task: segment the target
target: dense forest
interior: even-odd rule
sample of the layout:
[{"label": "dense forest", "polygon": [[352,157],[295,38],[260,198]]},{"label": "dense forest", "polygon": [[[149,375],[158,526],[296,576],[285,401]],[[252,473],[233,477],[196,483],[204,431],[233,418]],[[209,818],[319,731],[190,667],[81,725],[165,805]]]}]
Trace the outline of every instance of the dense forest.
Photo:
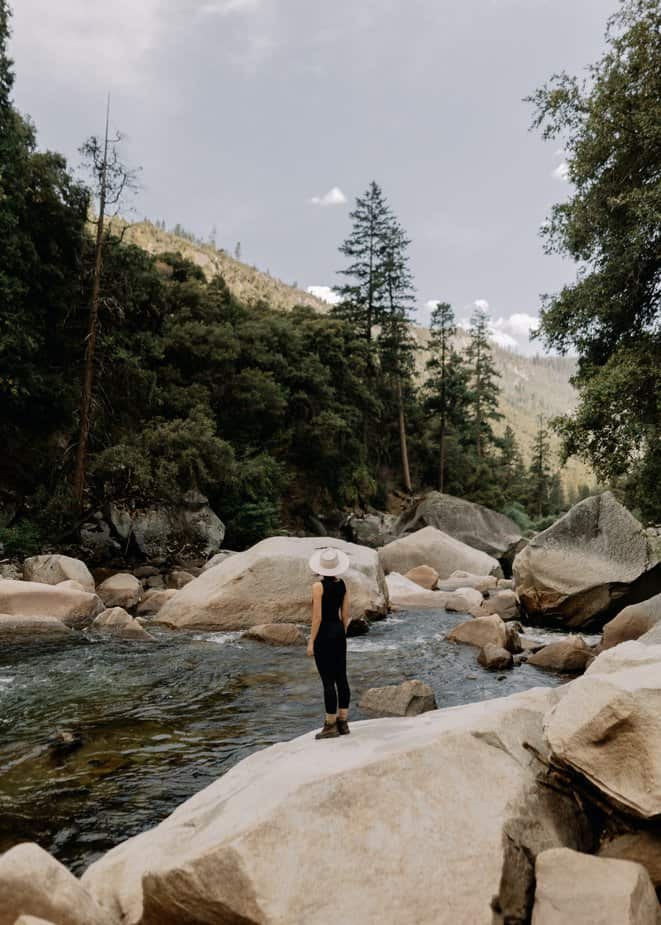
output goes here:
[{"label": "dense forest", "polygon": [[[552,245],[594,268],[544,306],[543,335],[550,347],[578,349],[580,404],[575,416],[557,423],[540,418],[533,453],[524,461],[512,428],[497,434],[499,382],[491,354],[488,316],[476,309],[466,351],[456,349],[456,323],[451,306],[439,302],[432,317],[430,354],[421,383],[409,323],[416,293],[408,262],[409,239],[374,181],[355,205],[350,233],[341,248],[339,303],[328,317],[302,305],[288,313],[240,302],[219,276],[209,281],[195,264],[175,252],[151,255],[123,240],[119,224],[98,225],[110,198],[119,200],[126,181],[117,140],[90,139],[84,149],[93,159],[89,183],[75,179],[61,155],[38,150],[35,128],[12,104],[13,66],[8,54],[10,23],[7,1],[0,0],[0,435],[0,543],[21,553],[72,536],[88,514],[116,500],[138,508],[172,502],[193,487],[204,493],[228,527],[227,543],[237,548],[314,516],[367,507],[386,508],[391,494],[435,487],[509,513],[525,528],[542,525],[577,498],[565,498],[548,437],[551,425],[563,431],[567,453],[582,454],[645,519],[659,518],[659,438],[659,124],[658,10],[655,2],[629,2],[611,27],[609,51],[584,88],[565,78],[536,95],[537,123],[550,135],[565,134],[575,198],[557,209],[548,227]],[[609,137],[608,107],[618,107],[618,123],[636,128],[636,143]]]}]

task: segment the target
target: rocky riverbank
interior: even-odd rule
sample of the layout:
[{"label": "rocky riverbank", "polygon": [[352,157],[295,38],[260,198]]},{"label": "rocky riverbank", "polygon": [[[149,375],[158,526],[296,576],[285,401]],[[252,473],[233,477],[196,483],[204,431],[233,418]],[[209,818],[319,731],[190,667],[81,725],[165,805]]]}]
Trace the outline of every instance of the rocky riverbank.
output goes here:
[{"label": "rocky riverbank", "polygon": [[[192,925],[196,923],[287,923],[370,922],[527,925],[661,923],[661,909],[654,891],[661,888],[661,591],[656,553],[641,526],[608,493],[580,504],[514,558],[514,583],[502,578],[501,562],[428,524],[376,550],[352,548],[355,620],[382,618],[389,607],[463,613],[467,617],[447,632],[448,643],[469,644],[483,666],[500,671],[526,663],[584,675],[563,685],[439,711],[423,685],[363,694],[384,713],[426,710],[419,716],[354,722],[350,737],[318,744],[310,733],[253,754],[177,809],[161,825],[119,845],[93,864],[79,881],[37,845],[18,845],[0,856],[0,925],[32,914],[56,925]],[[28,638],[31,625],[44,637],[47,616],[67,633],[127,631],[133,624],[148,636],[149,623],[226,632],[269,622],[251,636],[278,645],[301,642],[296,625],[309,620],[307,558],[318,539],[273,538],[185,580],[150,618],[137,616],[145,600],[144,577],[115,576],[94,587],[79,565],[54,561],[25,563],[23,573],[30,581],[0,580],[5,639]],[[603,639],[592,647],[577,636],[540,648],[516,624],[529,616],[567,626],[604,626]],[[276,583],[282,607],[268,608],[268,588]],[[329,879],[342,889],[310,888]],[[56,616],[42,610],[48,599],[58,606]]]}]

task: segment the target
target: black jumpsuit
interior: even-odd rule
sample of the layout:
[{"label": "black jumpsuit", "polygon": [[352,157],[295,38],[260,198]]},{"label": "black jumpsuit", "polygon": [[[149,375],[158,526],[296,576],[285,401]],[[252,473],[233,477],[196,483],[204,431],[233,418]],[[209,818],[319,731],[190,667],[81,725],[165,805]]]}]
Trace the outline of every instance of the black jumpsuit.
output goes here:
[{"label": "black jumpsuit", "polygon": [[346,635],[341,616],[341,610],[346,590],[344,581],[325,576],[322,580],[323,588],[321,622],[314,644],[314,652],[315,662],[323,684],[325,709],[327,714],[335,714],[339,705],[339,709],[348,709],[350,701],[350,690],[346,673]]}]

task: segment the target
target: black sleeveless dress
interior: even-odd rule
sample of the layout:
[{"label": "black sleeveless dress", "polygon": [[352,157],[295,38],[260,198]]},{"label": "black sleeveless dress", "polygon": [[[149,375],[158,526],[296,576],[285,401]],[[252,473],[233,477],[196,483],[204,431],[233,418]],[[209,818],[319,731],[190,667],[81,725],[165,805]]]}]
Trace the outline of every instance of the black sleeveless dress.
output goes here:
[{"label": "black sleeveless dress", "polygon": [[336,712],[339,700],[339,709],[347,709],[349,705],[350,692],[346,674],[346,635],[341,616],[341,611],[346,591],[346,586],[343,580],[325,576],[322,580],[323,587],[321,623],[314,644],[314,652],[315,662],[323,683],[326,713],[332,714]]}]

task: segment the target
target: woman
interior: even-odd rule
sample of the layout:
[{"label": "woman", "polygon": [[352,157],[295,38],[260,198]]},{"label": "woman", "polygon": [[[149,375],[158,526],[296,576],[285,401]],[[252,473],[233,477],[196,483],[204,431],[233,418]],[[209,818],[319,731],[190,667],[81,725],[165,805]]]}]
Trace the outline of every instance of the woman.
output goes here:
[{"label": "woman", "polygon": [[344,582],[339,576],[345,573],[349,566],[349,558],[344,552],[335,548],[325,548],[315,551],[309,561],[311,570],[322,578],[312,586],[312,628],[307,650],[308,656],[313,656],[322,681],[326,714],[323,729],[316,735],[316,739],[332,738],[349,734],[348,715],[350,692],[346,674],[346,632],[350,619],[349,593]]}]

